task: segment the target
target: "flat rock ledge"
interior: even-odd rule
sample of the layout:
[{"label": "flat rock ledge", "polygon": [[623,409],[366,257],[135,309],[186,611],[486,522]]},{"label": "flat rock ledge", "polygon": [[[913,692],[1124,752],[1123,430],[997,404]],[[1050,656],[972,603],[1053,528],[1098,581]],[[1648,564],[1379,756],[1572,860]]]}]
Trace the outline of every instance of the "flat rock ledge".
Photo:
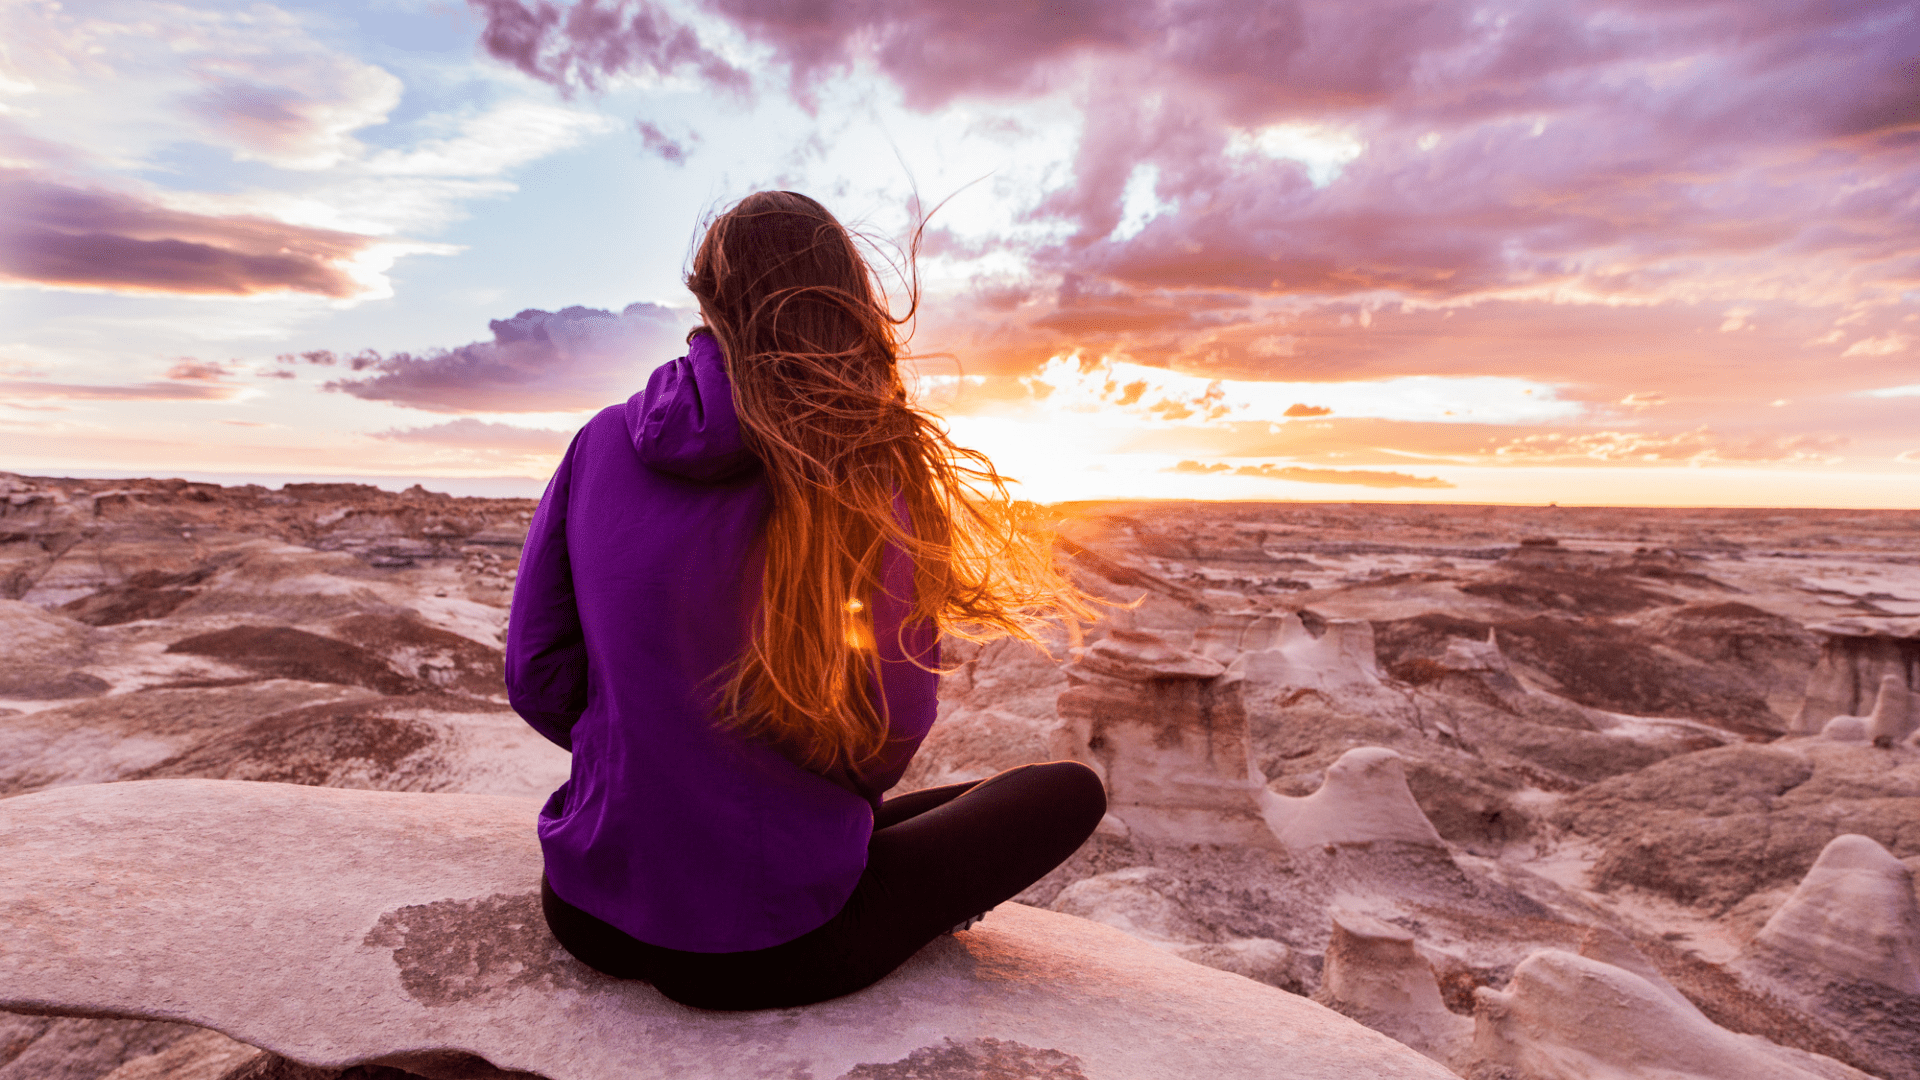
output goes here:
[{"label": "flat rock ledge", "polygon": [[1189,963],[1108,926],[1020,905],[1005,904],[974,929],[935,942],[887,979],[862,992],[808,1008],[731,1014],[684,1009],[643,984],[605,978],[573,960],[553,941],[539,913],[535,801],[470,795],[395,793],[211,780],[162,780],[67,787],[0,801],[0,1007],[55,1014],[150,1018],[194,1023],[313,1067],[389,1064],[428,1076],[471,1077],[525,1072],[559,1080],[813,1077],[822,1080],[954,1080],[1025,1075],[1055,1080],[1449,1078],[1452,1074],[1416,1052],[1314,1003],[1236,975]]}]

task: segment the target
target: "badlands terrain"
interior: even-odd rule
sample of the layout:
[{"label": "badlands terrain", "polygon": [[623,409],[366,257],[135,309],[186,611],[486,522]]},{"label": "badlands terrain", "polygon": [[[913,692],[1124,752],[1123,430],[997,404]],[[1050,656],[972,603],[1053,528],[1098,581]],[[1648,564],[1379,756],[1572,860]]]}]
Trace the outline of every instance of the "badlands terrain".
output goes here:
[{"label": "badlands terrain", "polygon": [[[1121,930],[1163,954],[1311,998],[1467,1077],[1507,1080],[1648,1076],[1920,1079],[1920,923],[1911,882],[1920,856],[1920,512],[1657,510],[1313,504],[1105,503],[1055,506],[1061,558],[1114,607],[1095,625],[1061,629],[1048,656],[1010,643],[949,646],[941,717],[901,790],[987,775],[1029,761],[1075,756],[1103,772],[1113,811],[1082,852],[1019,899]],[[531,503],[332,484],[231,488],[173,480],[64,480],[0,474],[0,801],[83,785],[189,777],[401,792],[541,797],[566,778],[567,760],[509,711],[498,679],[507,603]],[[183,1023],[0,1013],[0,1080],[401,1076],[397,1068],[314,1069]],[[1005,1045],[985,1038],[956,1066],[847,1076],[1084,1076],[1076,1064],[992,1064]],[[988,915],[1018,928],[1031,914]]]}]

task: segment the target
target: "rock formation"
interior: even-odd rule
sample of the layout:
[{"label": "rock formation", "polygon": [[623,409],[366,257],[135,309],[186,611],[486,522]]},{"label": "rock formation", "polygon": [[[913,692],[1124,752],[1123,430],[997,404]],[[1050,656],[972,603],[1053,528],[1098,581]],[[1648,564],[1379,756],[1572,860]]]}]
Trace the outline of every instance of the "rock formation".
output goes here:
[{"label": "rock formation", "polygon": [[1417,952],[1413,933],[1360,912],[1336,908],[1332,914],[1332,932],[1317,1000],[1446,1064],[1463,1052],[1474,1027],[1470,1019],[1447,1011],[1432,966]]},{"label": "rock formation", "polygon": [[1824,636],[1821,655],[1810,677],[1803,706],[1791,731],[1796,734],[1820,733],[1830,719],[1839,716],[1864,716],[1873,713],[1885,679],[1892,676],[1899,687],[1910,692],[1920,690],[1920,618],[1853,618],[1817,624],[1811,628]]},{"label": "rock formation", "polygon": [[1920,907],[1916,907],[1912,871],[1869,837],[1847,834],[1831,840],[1788,901],[1768,921],[1752,943],[1752,950],[1821,971],[1827,979],[1875,983],[1920,999]]},{"label": "rock formation", "polygon": [[1218,661],[1174,648],[1159,637],[1137,631],[1115,630],[1083,651],[1067,669],[1070,688],[1059,696],[1056,753],[1085,761],[1100,773],[1108,788],[1110,811],[1142,838],[1161,842],[1269,845],[1273,842],[1261,813],[1262,788],[1252,764],[1248,730],[1237,682]]},{"label": "rock formation", "polygon": [[1326,770],[1325,779],[1318,791],[1301,798],[1268,795],[1265,810],[1268,824],[1285,845],[1298,849],[1350,844],[1357,845],[1392,842],[1444,848],[1441,838],[1413,798],[1407,784],[1402,756],[1391,750],[1365,746],[1349,751]]},{"label": "rock formation", "polygon": [[1517,967],[1507,990],[1477,990],[1471,1058],[1475,1066],[1505,1068],[1532,1080],[1643,1080],[1648,1077],[1684,1080],[1864,1080],[1868,1075],[1831,1059],[1783,1047],[1718,1027],[1695,1010],[1678,1004],[1645,979],[1629,971],[1566,951],[1537,952]]},{"label": "rock formation", "polygon": [[426,1076],[498,1075],[488,1069],[522,1070],[557,1080],[601,1078],[1011,1076],[1168,1078],[1269,1076],[1278,1061],[1294,1078],[1444,1078],[1451,1074],[1409,1049],[1304,999],[1240,977],[1188,963],[1107,926],[1009,904],[975,928],[937,942],[872,989],[814,1007],[747,1014],[702,1013],[670,1003],[644,984],[608,979],[573,961],[553,941],[538,910],[539,855],[531,827],[536,801],[460,795],[415,795],[220,781],[153,781],[65,788],[0,801],[0,1006],[44,1011],[194,1022],[311,1067],[387,1064]]}]

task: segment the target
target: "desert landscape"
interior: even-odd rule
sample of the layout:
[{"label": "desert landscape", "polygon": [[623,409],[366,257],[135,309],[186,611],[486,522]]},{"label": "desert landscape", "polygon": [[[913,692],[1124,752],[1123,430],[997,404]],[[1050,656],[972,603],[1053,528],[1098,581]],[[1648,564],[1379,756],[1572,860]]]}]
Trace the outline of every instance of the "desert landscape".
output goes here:
[{"label": "desert landscape", "polygon": [[[1723,510],[1359,504],[1139,502],[1054,505],[1059,555],[1112,609],[1095,625],[1061,628],[1048,656],[1012,643],[949,646],[941,717],[900,790],[980,777],[1029,761],[1077,757],[1106,779],[1112,810],[1091,843],[1019,902],[1118,929],[1166,958],[1217,969],[1323,1004],[1462,1076],[1492,1080],[1635,1077],[1920,1078],[1920,922],[1912,882],[1920,863],[1920,511]],[[0,804],[133,780],[239,780],[365,791],[541,798],[567,777],[568,760],[509,710],[499,681],[506,608],[532,503],[330,483],[236,488],[174,480],[77,480],[0,474]],[[39,1013],[0,1013],[0,1080],[169,1080],[500,1075],[481,1064],[313,1066],[184,1022]],[[1066,1059],[1023,1059],[988,1038],[902,1068],[846,1076],[1099,1076]],[[1040,916],[1021,908],[987,915],[1017,928]]]}]

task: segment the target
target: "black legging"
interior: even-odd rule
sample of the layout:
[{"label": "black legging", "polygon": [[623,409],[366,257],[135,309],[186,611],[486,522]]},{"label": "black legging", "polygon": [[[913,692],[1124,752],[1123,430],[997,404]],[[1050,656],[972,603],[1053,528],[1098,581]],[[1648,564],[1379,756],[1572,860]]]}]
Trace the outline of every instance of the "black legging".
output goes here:
[{"label": "black legging", "polygon": [[984,780],[913,792],[884,802],[876,814],[866,868],[844,907],[824,925],[794,940],[764,949],[729,953],[686,952],[647,944],[560,899],[542,878],[543,907],[548,924],[563,947],[587,965],[613,977],[645,979],[674,1001],[703,1009],[736,1010],[799,1006],[847,994],[873,984],[944,932],[1021,892],[1071,855],[1092,832],[1105,812],[1105,794],[1098,776],[1080,762],[1062,761],[1018,767]]}]

